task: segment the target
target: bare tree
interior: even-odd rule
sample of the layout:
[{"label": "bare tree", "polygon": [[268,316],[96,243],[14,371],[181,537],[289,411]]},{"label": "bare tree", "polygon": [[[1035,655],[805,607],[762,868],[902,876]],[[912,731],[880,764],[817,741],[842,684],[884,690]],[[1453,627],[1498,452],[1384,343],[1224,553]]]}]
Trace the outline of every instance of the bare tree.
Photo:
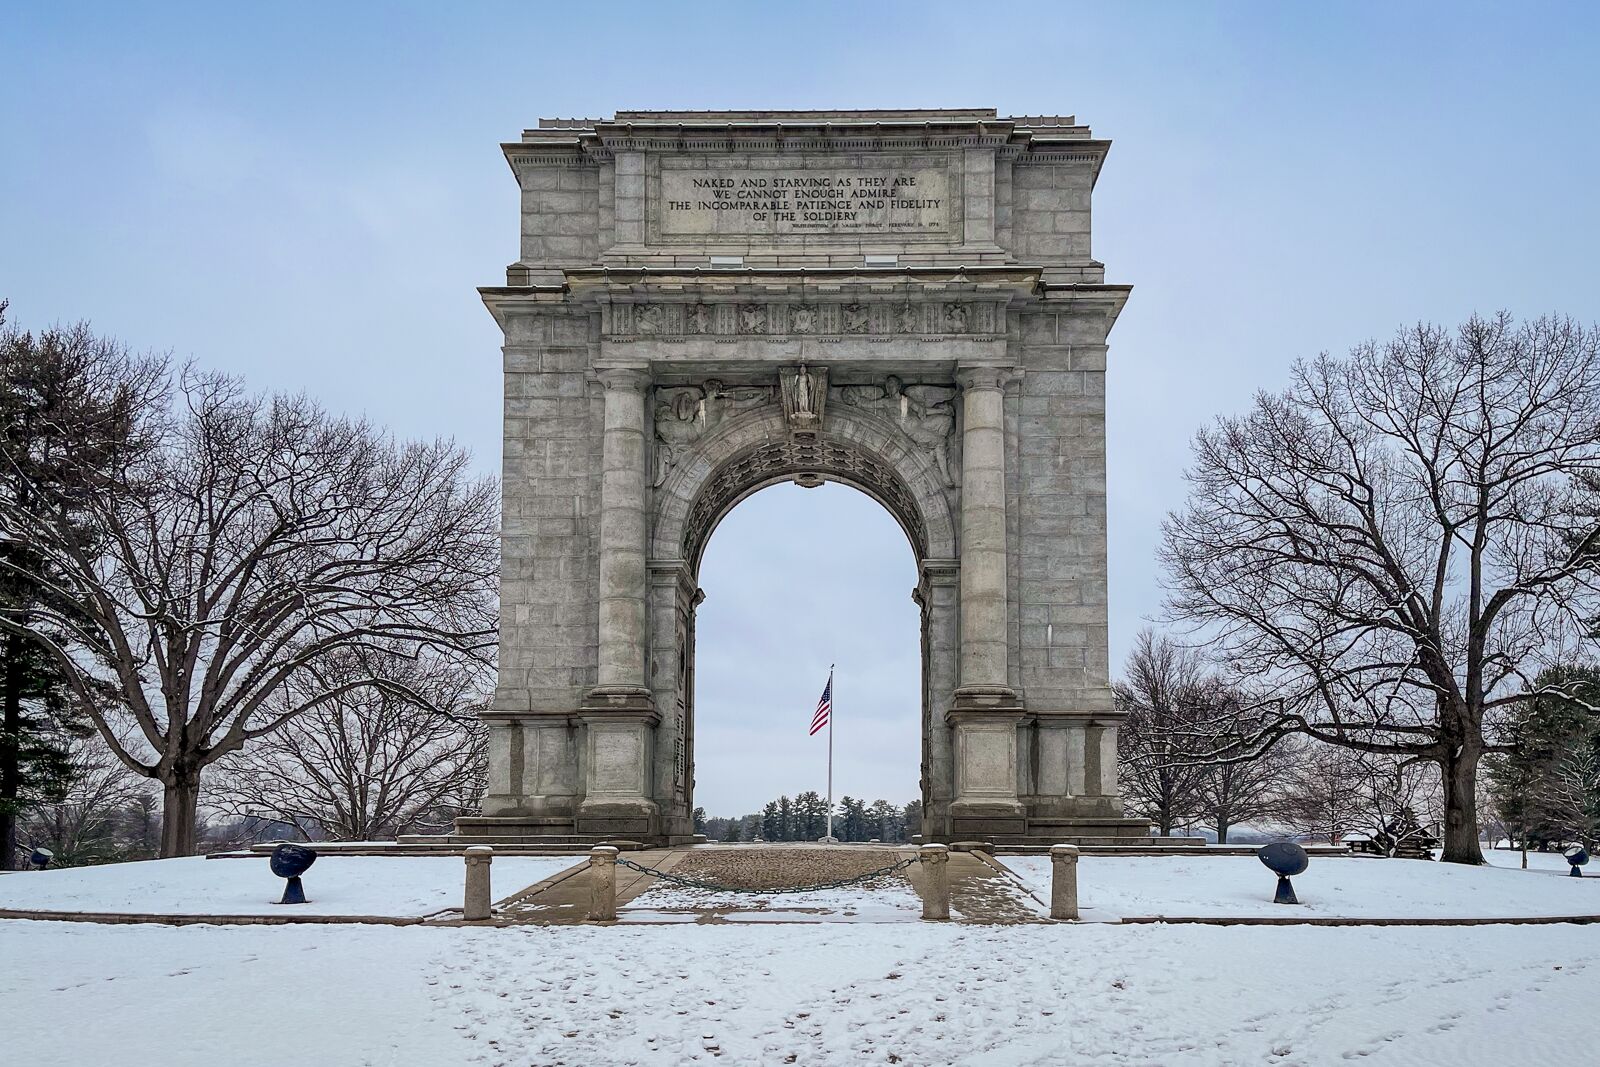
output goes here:
[{"label": "bare tree", "polygon": [[47,846],[54,854],[54,862],[63,866],[76,866],[125,859],[139,852],[139,841],[128,841],[123,831],[129,810],[148,798],[148,785],[116,760],[97,736],[71,737],[66,745],[73,772],[65,796],[59,802],[38,806],[24,814],[19,831],[30,847]]},{"label": "bare tree", "polygon": [[1139,634],[1125,669],[1125,679],[1114,687],[1118,708],[1126,715],[1119,736],[1119,777],[1126,802],[1133,813],[1152,820],[1163,837],[1198,816],[1201,806],[1201,784],[1207,772],[1206,760],[1196,754],[1194,722],[1210,717],[1202,707],[1211,695],[1210,681],[1198,657],[1191,651],[1147,629]]},{"label": "bare tree", "polygon": [[[486,768],[485,733],[476,717],[484,676],[470,660],[433,654],[413,658],[369,648],[346,650],[291,678],[273,702],[276,709],[307,703],[319,691],[342,689],[340,697],[316,704],[222,762],[218,804],[226,811],[317,829],[323,837],[344,840],[388,839],[403,833],[437,829],[481,796]],[[350,679],[383,678],[384,686],[346,687]]]},{"label": "bare tree", "polygon": [[1290,730],[1354,750],[1424,759],[1439,767],[1445,801],[1444,859],[1481,864],[1475,804],[1478,763],[1496,747],[1495,719],[1566,635],[1578,632],[1592,603],[1600,528],[1592,487],[1600,476],[1600,334],[1567,320],[1542,319],[1517,326],[1505,314],[1466,322],[1456,334],[1421,325],[1382,345],[1362,344],[1344,361],[1324,355],[1295,367],[1288,391],[1260,395],[1248,416],[1224,419],[1195,438],[1188,505],[1165,524],[1163,557],[1170,575],[1172,613],[1216,636],[1223,660],[1256,689],[1275,691],[1277,715],[1258,743]]},{"label": "bare tree", "polygon": [[1361,795],[1362,786],[1370,777],[1359,752],[1318,742],[1302,741],[1281,742],[1287,764],[1278,816],[1282,825],[1297,833],[1326,839],[1336,845],[1349,834],[1366,829],[1369,823],[1369,810]]},{"label": "bare tree", "polygon": [[1354,832],[1369,836],[1377,850],[1391,856],[1402,848],[1436,840],[1428,829],[1438,825],[1440,782],[1430,763],[1413,757],[1368,753],[1306,739],[1292,739],[1279,744],[1283,765],[1281,798],[1276,809],[1279,821],[1292,830],[1338,843]]},{"label": "bare tree", "polygon": [[1218,696],[1207,702],[1211,717],[1199,724],[1197,749],[1206,763],[1198,784],[1198,809],[1201,824],[1215,831],[1218,844],[1226,844],[1231,830],[1243,824],[1272,821],[1279,815],[1282,804],[1282,790],[1289,763],[1287,747],[1280,743],[1260,750],[1251,743],[1260,731],[1258,717],[1246,709],[1256,703],[1228,690],[1218,682],[1215,687]]},{"label": "bare tree", "polygon": [[[0,536],[26,542],[45,562],[34,576],[49,582],[72,610],[35,612],[25,624],[0,616],[0,626],[26,627],[65,667],[78,701],[124,764],[163,784],[162,856],[190,854],[196,845],[196,814],[203,769],[301,714],[366,686],[397,686],[383,679],[317,670],[337,652],[374,644],[445,648],[487,654],[491,646],[497,522],[495,486],[469,477],[467,456],[452,443],[397,444],[365,422],[331,417],[302,397],[252,397],[230,378],[185,372],[176,383],[177,412],[145,412],[156,447],[127,459],[107,488],[86,501],[89,522],[107,538],[104,551],[89,551],[59,509],[0,499]],[[102,681],[115,688],[140,741],[126,745],[95,692]],[[298,676],[326,680],[299,688],[294,702],[279,699]]]}]

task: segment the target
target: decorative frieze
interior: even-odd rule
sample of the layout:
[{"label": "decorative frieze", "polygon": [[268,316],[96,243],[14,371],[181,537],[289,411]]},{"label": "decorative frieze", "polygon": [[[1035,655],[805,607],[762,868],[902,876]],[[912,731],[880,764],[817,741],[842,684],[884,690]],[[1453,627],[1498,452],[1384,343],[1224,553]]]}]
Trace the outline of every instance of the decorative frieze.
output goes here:
[{"label": "decorative frieze", "polygon": [[769,338],[816,337],[823,340],[859,337],[874,339],[970,337],[991,338],[1005,335],[1004,304],[995,300],[969,300],[930,302],[861,301],[825,302],[804,298],[791,301],[695,302],[690,304],[669,301],[607,304],[603,319],[606,338],[622,342],[643,339],[677,340],[705,336],[721,338]]}]

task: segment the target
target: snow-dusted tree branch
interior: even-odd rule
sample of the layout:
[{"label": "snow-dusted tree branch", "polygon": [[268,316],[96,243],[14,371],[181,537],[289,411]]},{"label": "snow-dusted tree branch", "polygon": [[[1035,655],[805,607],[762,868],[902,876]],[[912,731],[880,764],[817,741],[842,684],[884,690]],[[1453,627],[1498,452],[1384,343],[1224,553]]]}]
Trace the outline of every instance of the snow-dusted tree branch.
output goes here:
[{"label": "snow-dusted tree branch", "polygon": [[1114,687],[1118,710],[1126,714],[1119,735],[1119,780],[1129,812],[1152,820],[1160,834],[1169,835],[1174,827],[1194,820],[1202,810],[1202,785],[1208,769],[1193,747],[1193,723],[1211,717],[1205,706],[1211,695],[1211,683],[1197,655],[1170,640],[1142,630],[1125,668],[1125,678]]},{"label": "snow-dusted tree branch", "polygon": [[[317,704],[220,763],[216,801],[228,812],[289,823],[340,841],[386,839],[405,833],[441,829],[456,814],[471,807],[481,795],[486,768],[485,733],[476,715],[487,675],[463,656],[432,652],[413,658],[373,648],[346,649],[292,678],[273,699],[275,709],[311,702],[320,691],[343,690],[343,695]],[[378,678],[385,684],[348,687],[351,680]]]},{"label": "snow-dusted tree branch", "polygon": [[1600,478],[1600,333],[1559,318],[1515,324],[1505,315],[1467,321],[1456,333],[1418,326],[1383,344],[1364,344],[1342,360],[1324,355],[1295,367],[1290,389],[1260,396],[1247,416],[1223,419],[1195,438],[1188,505],[1165,523],[1163,558],[1170,575],[1172,613],[1215,637],[1219,657],[1255,690],[1272,693],[1274,714],[1257,744],[1289,730],[1359,751],[1422,758],[1440,767],[1445,803],[1444,859],[1480,863],[1474,786],[1480,759],[1496,747],[1496,710],[1515,699],[1593,610],[1600,531],[1594,488]]},{"label": "snow-dusted tree branch", "polygon": [[[27,544],[42,563],[32,577],[50,584],[71,610],[36,612],[26,621],[0,613],[0,627],[30,630],[69,670],[78,698],[113,751],[129,767],[163,783],[163,856],[193,851],[202,769],[305,712],[362,688],[396,683],[321,669],[333,656],[370,645],[413,650],[449,649],[486,658],[492,654],[497,520],[495,486],[471,477],[465,452],[450,443],[398,443],[365,422],[329,416],[303,397],[258,397],[228,378],[191,372],[179,375],[173,407],[139,413],[155,445],[126,459],[82,508],[100,539],[91,548],[80,535],[80,523],[43,492],[29,504],[0,500],[0,538]],[[115,688],[139,741],[126,745],[95,692],[100,682]]]},{"label": "snow-dusted tree branch", "polygon": [[1196,651],[1147,629],[1139,634],[1125,669],[1125,679],[1114,688],[1119,707],[1127,715],[1119,740],[1119,775],[1130,810],[1152,820],[1163,835],[1176,826],[1194,823],[1210,827],[1225,844],[1231,828],[1275,815],[1283,761],[1277,747],[1256,745],[1261,725],[1255,702],[1230,687]]}]

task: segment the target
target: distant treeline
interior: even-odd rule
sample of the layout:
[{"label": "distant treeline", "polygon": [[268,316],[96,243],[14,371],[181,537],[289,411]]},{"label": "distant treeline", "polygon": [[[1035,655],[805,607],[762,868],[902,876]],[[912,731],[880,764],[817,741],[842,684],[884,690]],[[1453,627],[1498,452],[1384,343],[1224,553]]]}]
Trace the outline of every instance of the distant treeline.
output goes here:
[{"label": "distant treeline", "polygon": [[[706,816],[702,808],[694,809],[695,829],[712,840],[734,842],[760,839],[768,841],[816,841],[826,834],[828,801],[815,791],[806,791],[793,798],[782,796],[766,805],[760,813],[734,817]],[[921,831],[921,801],[914,800],[900,808],[882,799],[869,803],[845,795],[838,803],[834,812],[833,837],[843,841],[866,841],[903,842]]]}]

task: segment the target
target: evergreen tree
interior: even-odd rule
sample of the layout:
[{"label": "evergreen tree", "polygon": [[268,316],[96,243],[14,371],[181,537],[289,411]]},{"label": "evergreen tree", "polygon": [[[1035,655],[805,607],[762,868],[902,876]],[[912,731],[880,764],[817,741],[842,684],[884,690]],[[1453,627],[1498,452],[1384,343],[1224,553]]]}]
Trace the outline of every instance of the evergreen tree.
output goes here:
[{"label": "evergreen tree", "polygon": [[875,837],[883,842],[898,842],[904,839],[903,826],[899,809],[885,800],[879,799],[868,808],[866,813],[869,828],[868,839]]},{"label": "evergreen tree", "polygon": [[786,841],[795,840],[795,818],[792,801],[785,794],[778,799],[778,834],[773,840]]},{"label": "evergreen tree", "polygon": [[725,842],[739,842],[742,838],[741,832],[742,822],[740,818],[731,818],[726,821],[726,826],[721,838]]},{"label": "evergreen tree", "polygon": [[706,813],[704,808],[697,806],[692,810],[693,833],[698,834],[704,834],[706,831]]},{"label": "evergreen tree", "polygon": [[794,823],[791,840],[814,841],[821,839],[826,831],[828,808],[827,801],[815,791],[806,791],[798,795],[794,800]]},{"label": "evergreen tree", "polygon": [[[1534,681],[1534,695],[1516,705],[1500,739],[1513,750],[1487,757],[1490,798],[1507,829],[1524,849],[1583,838],[1591,819],[1590,812],[1600,811],[1600,789],[1585,788],[1582,767],[1600,743],[1600,720],[1586,707],[1600,706],[1600,671],[1587,666],[1562,666],[1543,671]],[[1551,690],[1571,692],[1575,700]]]},{"label": "evergreen tree", "polygon": [[840,802],[838,815],[835,821],[835,835],[845,841],[863,841],[874,835],[869,832],[869,822],[865,802],[845,795]]},{"label": "evergreen tree", "polygon": [[904,808],[901,820],[901,840],[909,840],[912,836],[923,834],[922,823],[922,803],[920,798],[907,803]]},{"label": "evergreen tree", "polygon": [[[5,303],[0,301],[0,492],[10,509],[59,516],[61,528],[72,530],[77,552],[94,559],[100,534],[84,522],[86,500],[106,492],[106,473],[140,447],[133,428],[148,396],[143,378],[149,367],[130,360],[120,345],[94,337],[85,326],[48,330],[38,335],[3,328]],[[72,702],[71,681],[43,641],[65,643],[64,627],[72,627],[92,645],[98,640],[92,627],[55,591],[61,587],[39,551],[9,530],[0,529],[0,870],[14,867],[18,818],[33,806],[61,801],[70,782],[69,741],[93,729]]]},{"label": "evergreen tree", "polygon": [[760,819],[761,835],[766,841],[777,841],[782,840],[782,819],[778,801],[770,801],[764,808]]}]

